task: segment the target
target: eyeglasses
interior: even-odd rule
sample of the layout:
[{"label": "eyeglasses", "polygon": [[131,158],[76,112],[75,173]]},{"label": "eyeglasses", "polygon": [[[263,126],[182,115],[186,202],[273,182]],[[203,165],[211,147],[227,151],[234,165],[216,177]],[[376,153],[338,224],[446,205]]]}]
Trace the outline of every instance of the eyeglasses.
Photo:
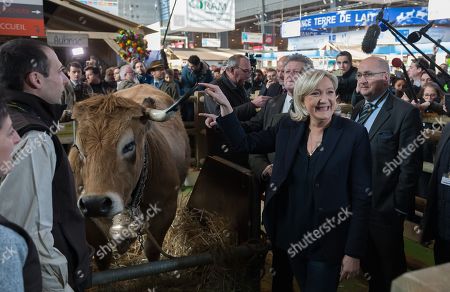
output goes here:
[{"label": "eyeglasses", "polygon": [[236,67],[238,68],[244,72],[245,73],[250,73],[251,71],[251,69],[245,69],[240,67]]},{"label": "eyeglasses", "polygon": [[424,97],[435,97],[438,95],[436,94],[424,94]]},{"label": "eyeglasses", "polygon": [[362,73],[357,73],[356,75],[356,79],[359,80],[363,77],[367,80],[370,80],[374,78],[376,76],[374,75],[380,74],[387,73],[385,72],[366,72]]}]

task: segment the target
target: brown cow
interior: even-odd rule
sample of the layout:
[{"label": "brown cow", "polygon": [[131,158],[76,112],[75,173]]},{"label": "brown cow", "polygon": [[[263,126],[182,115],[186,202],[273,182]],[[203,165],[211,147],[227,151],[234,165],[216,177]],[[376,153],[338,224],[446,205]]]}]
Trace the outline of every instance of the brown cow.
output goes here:
[{"label": "brown cow", "polygon": [[[176,211],[178,190],[187,173],[190,156],[188,138],[179,114],[164,122],[154,122],[149,119],[165,120],[160,109],[164,109],[174,103],[168,95],[149,85],[139,85],[118,92],[113,95],[92,97],[75,105],[72,116],[78,123],[75,147],[70,151],[69,159],[74,172],[79,199],[78,204],[80,209],[86,217],[104,217],[87,220],[88,242],[96,248],[95,256],[100,269],[108,268],[111,258],[111,251],[104,246],[108,243],[108,231],[112,224],[111,217],[115,219],[131,210],[134,215],[145,215],[145,221],[150,220],[145,227],[145,233],[150,232],[161,247],[165,235],[173,220]],[[148,240],[145,244],[145,254],[149,260],[159,259],[159,250]],[[126,252],[130,243],[129,239],[117,241],[117,247],[120,252]],[[134,209],[129,207],[133,202],[140,207]],[[140,193],[142,198],[138,199]]]}]

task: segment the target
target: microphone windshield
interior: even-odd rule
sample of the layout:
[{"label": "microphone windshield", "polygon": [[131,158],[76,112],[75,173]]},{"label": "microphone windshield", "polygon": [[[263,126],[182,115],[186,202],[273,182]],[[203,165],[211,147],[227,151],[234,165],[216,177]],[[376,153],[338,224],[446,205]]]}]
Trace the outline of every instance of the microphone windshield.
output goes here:
[{"label": "microphone windshield", "polygon": [[418,42],[421,38],[421,34],[419,32],[415,31],[415,32],[410,33],[407,38],[408,42],[413,43],[414,43]]},{"label": "microphone windshield", "polygon": [[403,64],[404,63],[400,60],[402,59],[396,58],[394,58],[391,62],[392,66],[396,68],[401,68]]},{"label": "microphone windshield", "polygon": [[376,47],[378,38],[381,32],[381,30],[378,24],[373,24],[369,26],[363,39],[361,48],[363,52],[369,54],[373,52]]}]

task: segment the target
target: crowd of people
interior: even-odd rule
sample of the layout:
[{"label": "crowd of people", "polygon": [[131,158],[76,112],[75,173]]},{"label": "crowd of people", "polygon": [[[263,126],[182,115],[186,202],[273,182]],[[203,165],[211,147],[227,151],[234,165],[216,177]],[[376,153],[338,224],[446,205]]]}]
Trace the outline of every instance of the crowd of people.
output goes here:
[{"label": "crowd of people", "polygon": [[[419,232],[423,232],[422,244],[435,240],[434,255],[436,264],[450,262],[449,211],[446,207],[450,199],[450,126],[441,124],[432,129],[443,131],[439,144],[435,146],[423,130],[428,127],[421,119],[424,113],[433,112],[439,115],[450,115],[444,103],[444,91],[450,84],[446,75],[442,74],[438,77],[423,58],[413,62],[407,74],[413,84],[414,98],[406,96],[406,80],[400,76],[394,79],[388,61],[375,57],[365,58],[357,67],[352,65],[352,55],[344,51],[337,55],[336,64],[340,68],[331,74],[322,70],[315,70],[310,59],[302,55],[295,54],[279,59],[277,64],[278,92],[275,96],[258,96],[254,99],[236,98],[238,88],[244,97],[245,87],[238,82],[240,76],[249,79],[249,60],[242,55],[239,64],[232,60],[224,76],[232,86],[222,83],[205,84],[206,125],[214,135],[212,152],[251,169],[265,195],[263,222],[272,245],[273,259],[273,274],[272,291],[293,291],[292,278],[296,278],[302,291],[336,291],[340,280],[347,279],[362,271],[369,280],[369,291],[390,291],[391,282],[407,270],[403,238],[405,218],[414,219],[415,195],[424,195],[429,201]],[[338,102],[353,104],[352,122],[334,113]],[[426,157],[435,165],[433,174],[423,179],[422,164]],[[254,100],[261,100],[260,110],[256,111]],[[352,211],[351,219],[343,215],[347,209]],[[274,84],[270,84],[264,93],[269,92]]]},{"label": "crowd of people", "polygon": [[[83,66],[75,60],[64,66],[50,46],[32,39],[14,39],[0,46],[0,86],[3,97],[0,101],[0,199],[0,236],[2,260],[0,267],[0,286],[10,291],[83,291],[90,281],[92,252],[87,244],[83,219],[77,207],[74,181],[65,150],[55,133],[55,125],[65,109],[96,94],[107,94],[139,84],[148,84],[165,92],[175,100],[194,88],[205,92],[205,123],[207,127],[208,154],[221,156],[242,166],[250,168],[265,199],[263,222],[270,241],[273,254],[273,291],[293,292],[293,277],[298,281],[302,291],[336,291],[340,281],[351,278],[362,271],[368,276],[370,291],[389,291],[392,280],[407,271],[402,231],[405,219],[414,217],[414,195],[426,196],[428,203],[420,229],[424,245],[434,239],[434,255],[436,264],[450,262],[450,126],[439,125],[442,135],[438,146],[431,143],[423,130],[432,126],[422,123],[421,116],[427,113],[450,115],[444,101],[450,81],[447,75],[436,73],[424,59],[416,59],[408,69],[408,76],[392,75],[389,64],[381,58],[369,57],[354,66],[351,53],[343,51],[336,56],[337,71],[331,72],[315,69],[312,59],[300,54],[293,54],[279,58],[275,68],[254,69],[248,57],[241,55],[232,55],[222,68],[210,66],[196,55],[191,56],[183,70],[165,69],[161,61],[153,61],[148,68],[139,60],[117,67],[102,68],[94,56]],[[353,104],[351,119],[335,113],[339,103]],[[182,109],[183,119],[194,119],[192,105],[186,102]],[[422,160],[434,163],[433,174],[423,177]]]}]

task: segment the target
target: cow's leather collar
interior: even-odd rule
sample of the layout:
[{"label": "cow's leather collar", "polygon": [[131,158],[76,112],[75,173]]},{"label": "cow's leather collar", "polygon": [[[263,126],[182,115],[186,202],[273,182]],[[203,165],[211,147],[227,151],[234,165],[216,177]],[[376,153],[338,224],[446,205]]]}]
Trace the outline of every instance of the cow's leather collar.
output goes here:
[{"label": "cow's leather collar", "polygon": [[131,195],[131,201],[128,205],[127,208],[132,212],[130,213],[134,216],[140,214],[140,204],[145,187],[148,175],[149,167],[149,157],[148,144],[146,141],[144,147],[143,167],[142,167],[139,179]]}]

